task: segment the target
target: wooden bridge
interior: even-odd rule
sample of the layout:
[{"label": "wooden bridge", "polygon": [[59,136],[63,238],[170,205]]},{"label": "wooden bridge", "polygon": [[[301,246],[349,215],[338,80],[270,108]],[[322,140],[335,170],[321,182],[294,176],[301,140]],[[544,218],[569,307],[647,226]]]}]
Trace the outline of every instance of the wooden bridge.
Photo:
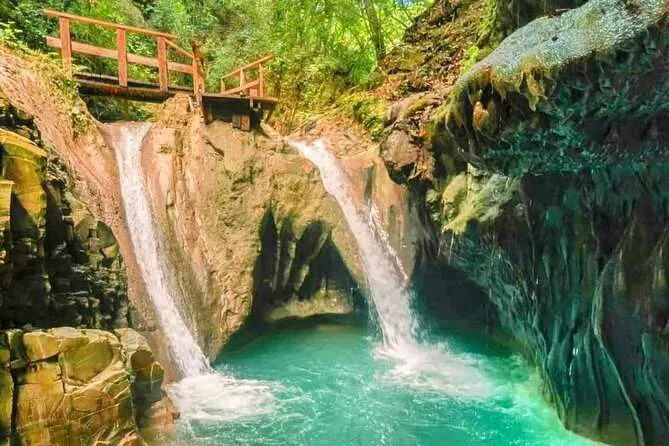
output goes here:
[{"label": "wooden bridge", "polygon": [[[234,125],[247,130],[262,117],[264,111],[273,109],[279,99],[266,95],[264,66],[272,57],[267,56],[233,71],[220,80],[220,91],[216,93],[207,92],[203,63],[196,48],[191,52],[179,46],[175,35],[148,29],[123,25],[51,10],[45,10],[46,15],[57,19],[59,23],[59,37],[47,37],[47,46],[60,50],[63,65],[68,76],[77,80],[81,94],[108,96],[150,102],[161,102],[178,93],[192,94],[197,104],[201,104],[205,119],[209,122],[215,119],[231,120]],[[73,41],[70,26],[72,22],[87,25],[97,26],[115,31],[117,44],[112,49]],[[73,58],[74,54],[79,54],[115,60],[118,66],[117,76],[106,74],[73,71]],[[155,40],[157,57],[149,57],[128,52],[128,33],[142,35]],[[152,82],[128,78],[129,63],[157,69],[158,81]],[[187,78],[191,78],[191,86],[178,85],[171,82],[170,73],[178,73]],[[170,60],[171,52],[176,53],[182,61]]]}]

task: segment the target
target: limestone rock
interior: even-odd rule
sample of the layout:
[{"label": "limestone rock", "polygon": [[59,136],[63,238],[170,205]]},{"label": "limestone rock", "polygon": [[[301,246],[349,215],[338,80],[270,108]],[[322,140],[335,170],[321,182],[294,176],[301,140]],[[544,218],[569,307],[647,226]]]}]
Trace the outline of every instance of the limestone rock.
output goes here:
[{"label": "limestone rock", "polygon": [[7,366],[5,365],[0,366],[0,441],[1,443],[3,438],[7,438],[11,435],[14,398],[14,385],[11,373]]},{"label": "limestone rock", "polygon": [[164,396],[161,390],[165,372],[162,366],[155,358],[146,340],[136,331],[129,329],[117,329],[116,332],[123,346],[126,357],[126,367],[134,377],[133,384],[133,393],[135,400],[136,407],[141,411],[148,410],[153,404],[162,400]]},{"label": "limestone rock", "polygon": [[[0,129],[0,149],[2,153],[2,170],[0,178],[0,328],[18,326],[28,323],[33,326],[45,328],[57,325],[67,325],[95,328],[107,328],[127,326],[127,287],[124,268],[116,240],[107,226],[95,218],[83,202],[76,199],[71,192],[70,177],[67,168],[55,157],[46,158],[47,152],[28,139],[8,130]],[[8,124],[0,118],[0,126]]]},{"label": "limestone rock", "polygon": [[[162,434],[169,434],[168,426],[173,426],[176,413],[167,411],[169,404],[159,390],[162,383],[162,373],[153,373],[149,371],[160,368],[143,338],[137,333],[128,329],[122,332],[129,350],[124,352],[122,344],[113,333],[97,330],[78,330],[67,326],[44,332],[0,332],[0,352],[7,360],[0,368],[0,441],[11,436],[24,445],[116,444],[141,445],[145,443],[139,432],[138,421],[142,420],[142,426],[150,427],[151,420],[166,427]],[[16,355],[24,350],[27,361],[14,371],[14,380],[7,367],[10,356],[10,333],[14,343],[23,341],[26,345],[15,346]],[[143,372],[156,384],[158,394],[147,400],[147,392],[136,398],[134,392],[143,389],[134,385],[138,376],[144,378]],[[148,401],[142,410],[135,406],[134,400]],[[16,424],[12,433],[12,418]],[[152,406],[160,400],[160,405]]]},{"label": "limestone rock", "polygon": [[410,136],[404,131],[397,129],[390,132],[383,140],[381,144],[381,155],[385,163],[393,178],[408,179],[415,167],[420,161],[422,150],[412,142]]},{"label": "limestone rock", "polygon": [[23,345],[24,345],[28,360],[33,361],[38,361],[56,356],[59,352],[59,347],[57,339],[50,334],[43,332],[32,332],[23,334]]},{"label": "limestone rock", "polygon": [[669,202],[669,130],[666,119],[669,78],[665,75],[669,42],[667,1],[592,0],[557,17],[541,17],[510,36],[489,56],[470,69],[452,89],[447,106],[436,116],[432,154],[437,163],[443,154],[468,163],[464,166],[441,166],[434,189],[421,193],[438,233],[434,259],[476,285],[479,294],[487,297],[499,326],[512,335],[543,376],[546,396],[568,428],[605,443],[619,445],[661,445],[669,435],[669,403],[662,395],[669,394],[666,372],[669,355],[667,282],[669,214],[663,203]]},{"label": "limestone rock", "polygon": [[519,174],[524,172],[575,171],[584,167],[599,168],[611,161],[646,161],[651,157],[662,157],[666,154],[669,132],[663,122],[666,97],[669,93],[665,62],[669,44],[666,0],[654,0],[629,3],[621,0],[594,0],[556,17],[541,17],[518,30],[502,42],[489,56],[478,63],[458,80],[442,113],[438,113],[435,151],[456,152],[471,163],[508,174]]}]

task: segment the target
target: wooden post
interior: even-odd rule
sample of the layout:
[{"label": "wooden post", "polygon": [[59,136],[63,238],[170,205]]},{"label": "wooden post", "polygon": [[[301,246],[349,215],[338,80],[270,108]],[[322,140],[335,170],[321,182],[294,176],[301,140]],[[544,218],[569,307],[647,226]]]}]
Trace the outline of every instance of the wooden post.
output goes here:
[{"label": "wooden post", "polygon": [[[246,78],[244,70],[242,69],[239,74],[239,87],[243,87],[246,83]],[[240,96],[244,94],[244,91],[240,89],[239,94]]]},{"label": "wooden post", "polygon": [[200,98],[201,92],[200,87],[199,68],[197,59],[194,55],[192,63],[193,73],[192,75],[193,87],[196,103],[200,104]]},{"label": "wooden post", "polygon": [[259,83],[258,90],[258,94],[260,98],[264,97],[264,72],[263,65],[261,62],[258,67]]},{"label": "wooden post", "polygon": [[61,54],[64,68],[69,78],[72,78],[73,74],[72,63],[72,47],[70,31],[69,20],[66,18],[60,17],[59,20],[60,35],[61,45]]},{"label": "wooden post", "polygon": [[158,58],[159,76],[159,80],[160,90],[167,93],[169,86],[169,76],[168,67],[167,50],[165,38],[160,36],[157,39]]},{"label": "wooden post", "polygon": [[124,87],[128,87],[128,73],[127,69],[128,65],[127,54],[126,35],[126,31],[122,29],[117,29],[116,31],[117,37],[118,67],[119,86]]}]

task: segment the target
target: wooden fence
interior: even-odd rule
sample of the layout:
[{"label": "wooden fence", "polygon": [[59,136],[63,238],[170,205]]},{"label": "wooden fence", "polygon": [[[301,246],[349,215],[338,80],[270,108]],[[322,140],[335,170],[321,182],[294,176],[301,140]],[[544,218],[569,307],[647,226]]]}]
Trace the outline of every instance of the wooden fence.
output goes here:
[{"label": "wooden fence", "polygon": [[[199,98],[204,91],[204,76],[201,70],[201,62],[197,56],[176,44],[177,36],[170,34],[147,29],[123,25],[51,10],[45,10],[45,15],[59,19],[59,38],[47,37],[47,43],[49,47],[60,49],[64,68],[71,78],[73,74],[72,55],[75,53],[112,59],[118,61],[118,76],[117,80],[120,87],[128,87],[129,80],[128,75],[128,64],[137,64],[158,69],[158,86],[161,92],[167,92],[171,87],[169,83],[169,72],[177,72],[192,76],[194,97]],[[100,26],[109,29],[115,30],[116,36],[116,47],[111,49],[73,41],[70,29],[71,22]],[[127,52],[127,37],[128,33],[140,34],[155,38],[157,47],[157,58],[152,58]],[[189,60],[190,64],[179,63],[169,59],[170,49]],[[77,74],[85,77],[87,74]]]}]

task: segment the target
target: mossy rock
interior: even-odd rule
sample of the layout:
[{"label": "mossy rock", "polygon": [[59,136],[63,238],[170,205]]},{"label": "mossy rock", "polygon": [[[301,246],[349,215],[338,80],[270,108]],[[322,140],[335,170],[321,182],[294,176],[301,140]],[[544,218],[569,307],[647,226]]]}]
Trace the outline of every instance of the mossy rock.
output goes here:
[{"label": "mossy rock", "polygon": [[2,162],[2,176],[6,179],[14,182],[12,192],[17,201],[12,204],[12,223],[14,231],[25,236],[37,238],[39,228],[44,227],[46,216],[46,194],[42,186],[46,165],[47,152],[38,147],[31,141],[15,133],[0,128],[0,145],[3,151]]},{"label": "mossy rock", "polygon": [[643,160],[664,154],[669,136],[669,128],[664,124],[669,113],[669,79],[664,68],[669,44],[667,16],[669,9],[667,0],[628,1],[618,0],[593,0],[558,17],[537,19],[509,36],[496,50],[466,73],[454,87],[445,113],[438,113],[435,140],[436,150],[458,153],[470,162],[510,174],[527,172],[570,171],[601,166],[609,162]]}]

